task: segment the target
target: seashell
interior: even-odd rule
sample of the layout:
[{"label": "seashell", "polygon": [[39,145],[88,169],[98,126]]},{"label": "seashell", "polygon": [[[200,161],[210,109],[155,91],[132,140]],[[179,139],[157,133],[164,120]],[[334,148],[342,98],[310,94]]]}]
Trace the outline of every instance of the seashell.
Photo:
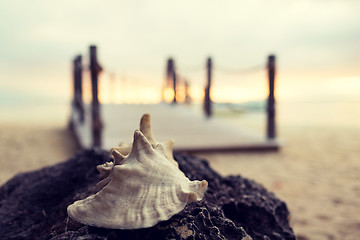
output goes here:
[{"label": "seashell", "polygon": [[68,215],[73,219],[82,223],[93,226],[116,229],[134,229],[151,227],[162,221],[167,220],[171,217],[185,208],[186,204],[194,201],[198,201],[202,199],[208,184],[206,180],[198,181],[190,181],[178,167],[173,158],[169,153],[169,149],[172,149],[172,144],[167,145],[162,143],[158,143],[153,137],[150,125],[150,116],[146,113],[141,120],[140,131],[136,130],[134,134],[134,140],[130,152],[126,154],[123,149],[116,148],[112,149],[111,153],[114,157],[114,162],[109,162],[98,166],[97,168],[104,179],[97,184],[102,189],[95,194],[90,196],[85,199],[77,201],[67,208]]}]

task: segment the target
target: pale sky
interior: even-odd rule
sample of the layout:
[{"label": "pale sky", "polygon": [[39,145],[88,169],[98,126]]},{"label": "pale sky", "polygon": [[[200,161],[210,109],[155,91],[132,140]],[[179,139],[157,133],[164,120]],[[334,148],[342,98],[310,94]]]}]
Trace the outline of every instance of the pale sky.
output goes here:
[{"label": "pale sky", "polygon": [[[245,100],[260,98],[266,94],[266,73],[262,71],[251,75],[232,75],[220,70],[226,68],[245,68],[264,64],[269,53],[276,54],[278,63],[277,90],[279,99],[315,99],[325,97],[360,99],[360,1],[353,0],[331,1],[320,0],[294,1],[285,0],[213,1],[167,1],[163,0],[145,1],[112,1],[72,0],[52,1],[0,0],[0,96],[0,101],[13,94],[19,94],[33,98],[50,97],[68,100],[71,96],[71,61],[76,54],[87,56],[89,44],[97,44],[100,61],[106,71],[101,76],[103,95],[111,95],[104,91],[110,87],[107,81],[110,72],[115,74],[116,87],[120,89],[117,98],[121,100],[126,94],[155,97],[159,95],[164,76],[166,58],[172,56],[175,60],[179,74],[190,81],[194,93],[199,94],[205,82],[205,75],[201,68],[205,63],[207,57],[212,55],[214,63],[214,79],[213,98],[218,101]],[[141,86],[150,89],[151,93],[140,90]]]}]

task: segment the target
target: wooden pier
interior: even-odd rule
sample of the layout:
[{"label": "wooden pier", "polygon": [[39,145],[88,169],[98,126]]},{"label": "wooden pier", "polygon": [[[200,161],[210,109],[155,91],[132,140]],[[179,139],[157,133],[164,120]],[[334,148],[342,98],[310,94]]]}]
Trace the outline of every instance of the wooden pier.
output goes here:
[{"label": "wooden pier", "polygon": [[[188,106],[177,104],[175,97],[172,104],[100,104],[98,98],[98,75],[102,68],[97,62],[95,46],[90,46],[90,68],[92,83],[92,103],[88,105],[83,104],[81,84],[82,79],[81,66],[81,57],[77,56],[74,61],[74,96],[73,107],[70,121],[70,125],[78,142],[82,148],[100,147],[108,150],[124,142],[131,143],[134,131],[139,128],[140,118],[145,112],[150,114],[154,134],[158,141],[175,140],[174,150],[178,151],[193,152],[238,151],[271,151],[278,150],[280,145],[276,138],[275,125],[275,105],[274,90],[275,68],[275,57],[270,55],[268,64],[269,82],[269,94],[267,108],[267,132],[266,137],[260,134],[251,133],[245,129],[230,126],[225,121],[211,117],[210,85],[211,81],[211,58],[207,62],[207,73],[208,79],[206,89],[207,94],[204,106],[205,114],[195,110]],[[168,78],[173,77],[174,89],[176,85],[176,76],[172,60],[168,66]]]},{"label": "wooden pier", "polygon": [[[123,104],[119,105],[109,104],[103,104],[101,107],[101,113],[103,124],[102,132],[101,147],[108,150],[122,142],[131,143],[135,129],[139,129],[140,118],[145,113],[150,113],[152,126],[155,137],[159,142],[171,139],[175,140],[174,150],[178,151],[195,152],[234,151],[266,151],[277,150],[280,144],[275,140],[267,140],[264,136],[258,135],[237,127],[230,126],[220,119],[212,118],[208,118],[201,113],[182,105],[156,104],[143,104],[135,105]],[[93,145],[91,114],[86,114],[85,121],[81,122],[80,116],[73,115],[74,128],[74,132],[81,147],[90,149]],[[90,105],[85,106],[85,112],[91,112]]]}]

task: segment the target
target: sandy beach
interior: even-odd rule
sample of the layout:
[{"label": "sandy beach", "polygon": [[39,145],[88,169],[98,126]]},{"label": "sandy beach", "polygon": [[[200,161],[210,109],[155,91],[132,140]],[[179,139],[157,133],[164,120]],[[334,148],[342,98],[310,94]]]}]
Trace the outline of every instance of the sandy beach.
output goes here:
[{"label": "sandy beach", "polygon": [[2,184],[19,172],[30,171],[66,160],[74,154],[78,149],[77,145],[70,131],[65,126],[59,125],[46,125],[18,123],[0,123],[0,162],[1,166],[0,171],[0,184]]},{"label": "sandy beach", "polygon": [[[208,160],[213,168],[223,175],[233,175],[238,174],[257,181],[286,202],[291,213],[291,223],[298,240],[313,239],[357,239],[360,234],[360,151],[358,144],[360,137],[360,128],[302,126],[281,127],[280,135],[284,140],[284,146],[279,152],[271,153],[239,153],[197,154],[197,156]],[[27,125],[23,124],[8,124],[2,123],[0,127],[0,159],[1,163],[0,176],[0,185],[19,172],[32,170],[66,160],[78,150],[70,132],[60,125],[52,126]]]},{"label": "sandy beach", "polygon": [[326,239],[352,240],[359,239],[360,233],[360,150],[358,145],[360,138],[360,129],[327,127],[285,127],[280,135],[286,140],[285,146],[278,153],[224,154],[198,154],[198,156],[209,160],[212,167],[223,175],[229,175],[240,174],[245,177],[253,179],[262,184],[269,190],[273,192],[281,199],[286,202],[291,214],[291,224],[298,240],[313,239],[317,240]]}]

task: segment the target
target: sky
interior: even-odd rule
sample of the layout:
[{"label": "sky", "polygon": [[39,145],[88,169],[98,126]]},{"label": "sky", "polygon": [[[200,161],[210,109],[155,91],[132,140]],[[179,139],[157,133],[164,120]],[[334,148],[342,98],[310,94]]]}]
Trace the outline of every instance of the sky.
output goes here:
[{"label": "sky", "polygon": [[[10,1],[0,0],[0,102],[33,101],[70,101],[72,94],[71,60],[78,54],[82,54],[85,60],[88,56],[88,46],[94,43],[98,49],[98,58],[105,71],[100,76],[100,97],[105,102],[151,102],[160,100],[160,90],[164,80],[166,59],[170,56],[174,58],[179,77],[190,81],[191,91],[194,99],[201,100],[205,83],[205,73],[204,68],[207,57],[212,56],[214,67],[212,96],[215,101],[247,101],[265,98],[267,91],[265,65],[268,54],[275,54],[277,58],[276,94],[278,99],[286,101],[299,100],[360,100],[360,1],[352,0],[301,0],[297,1],[281,0],[270,1],[266,0],[192,1],[168,1],[162,0],[144,1],[80,0],[74,1],[16,0]],[[252,71],[245,74],[240,70],[256,67],[257,71]],[[89,86],[88,76],[85,72],[84,83],[85,88]]]}]

